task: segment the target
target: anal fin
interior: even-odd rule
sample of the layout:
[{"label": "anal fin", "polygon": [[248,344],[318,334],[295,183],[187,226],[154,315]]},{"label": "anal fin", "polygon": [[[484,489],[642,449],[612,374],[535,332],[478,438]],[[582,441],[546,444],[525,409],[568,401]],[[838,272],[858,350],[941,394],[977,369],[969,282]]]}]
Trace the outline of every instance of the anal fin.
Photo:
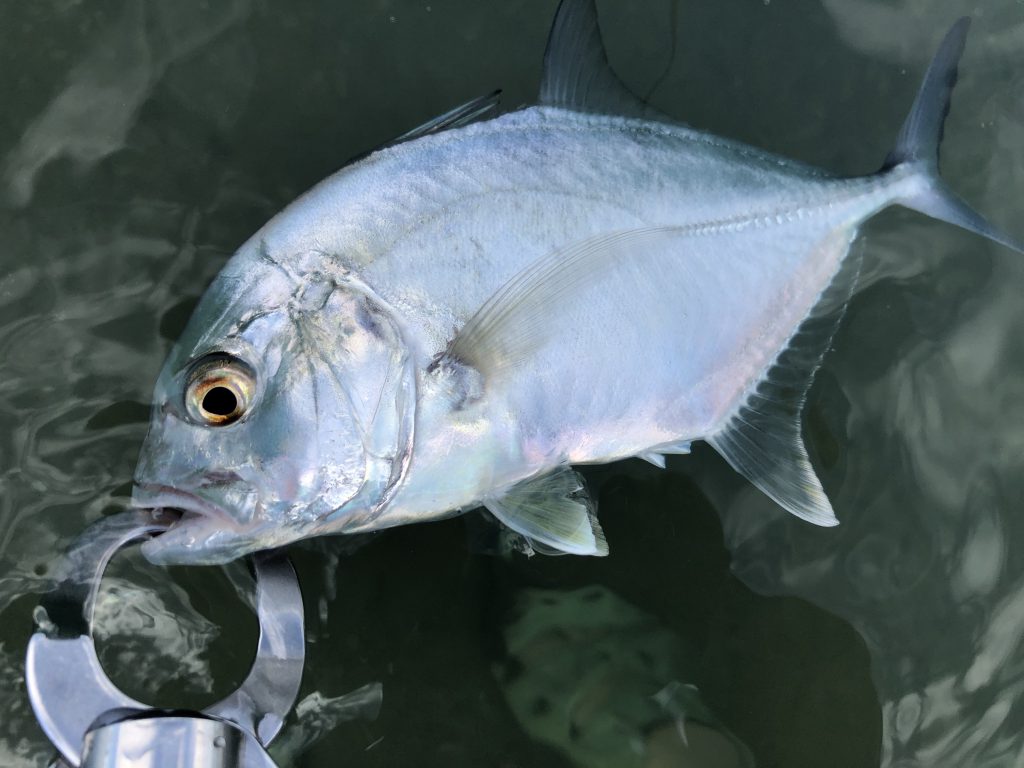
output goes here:
[{"label": "anal fin", "polygon": [[[812,466],[802,436],[802,413],[814,376],[831,344],[859,276],[862,256],[855,247],[841,265],[831,283],[762,379],[720,430],[706,439],[734,468],[763,492],[791,513],[817,525],[835,527],[839,522]],[[822,246],[847,248],[854,232],[835,232]]]},{"label": "anal fin", "polygon": [[580,474],[566,467],[549,474],[525,480],[497,494],[483,499],[483,504],[491,514],[507,527],[524,536],[542,552],[547,548],[570,554],[603,556],[608,554],[607,544],[597,519],[593,503],[587,495]]},{"label": "anal fin", "polygon": [[646,450],[636,454],[636,457],[644,460],[662,469],[666,468],[666,457],[669,455],[683,455],[691,453],[691,441],[687,440],[680,440],[661,444],[653,446]]},{"label": "anal fin", "polygon": [[664,455],[655,451],[645,451],[637,454],[635,456],[661,469],[666,469],[666,460]]}]

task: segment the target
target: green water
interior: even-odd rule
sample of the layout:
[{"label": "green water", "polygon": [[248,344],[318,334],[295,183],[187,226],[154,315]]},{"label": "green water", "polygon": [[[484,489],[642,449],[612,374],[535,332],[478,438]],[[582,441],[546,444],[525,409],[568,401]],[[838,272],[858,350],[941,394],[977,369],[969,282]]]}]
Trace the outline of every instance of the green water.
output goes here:
[{"label": "green water", "polygon": [[[600,744],[605,765],[642,765],[660,720],[649,716],[652,695],[673,681],[696,686],[718,733],[733,733],[761,766],[1015,766],[1024,756],[1024,561],[1016,554],[1024,489],[1024,264],[1005,250],[911,214],[891,213],[864,230],[866,274],[808,403],[806,438],[842,525],[825,531],[785,515],[706,449],[672,460],[664,472],[636,461],[587,470],[613,554],[605,560],[484,555],[481,531],[458,520],[394,530],[357,545],[338,541],[293,549],[306,601],[309,653],[303,693],[335,697],[377,680],[384,685],[379,717],[345,721],[312,743],[315,716],[293,726],[283,758],[302,766],[598,766],[587,750]],[[58,570],[59,554],[88,522],[125,506],[157,369],[199,295],[233,250],[286,202],[347,160],[457,104],[500,87],[508,109],[532,100],[554,2],[189,0],[38,0],[4,4],[0,34],[0,620],[0,766],[42,766],[51,753],[27,706],[21,668],[33,607]],[[1014,0],[942,1],[605,0],[599,4],[612,61],[628,82],[666,111],[692,125],[844,173],[871,172],[888,151],[934,44],[957,15],[976,16],[944,144],[943,172],[970,202],[1018,236],[1024,163],[1024,5]],[[158,704],[200,706],[231,690],[245,672],[255,643],[256,622],[234,588],[240,569],[153,569],[128,552],[110,570],[98,629],[105,666],[124,690]],[[538,614],[522,602],[530,587],[550,590],[558,627],[527,655],[512,654],[510,637]],[[584,633],[568,591],[599,584],[627,604]],[[530,691],[529,707],[517,707],[512,689]],[[620,654],[590,653],[610,637]],[[577,720],[570,729],[554,716],[567,708]]]}]

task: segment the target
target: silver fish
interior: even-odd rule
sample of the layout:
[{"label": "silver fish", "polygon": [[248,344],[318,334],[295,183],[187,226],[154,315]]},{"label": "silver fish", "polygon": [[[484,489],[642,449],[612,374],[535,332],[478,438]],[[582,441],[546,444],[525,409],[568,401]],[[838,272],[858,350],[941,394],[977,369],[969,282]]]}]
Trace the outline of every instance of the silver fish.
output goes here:
[{"label": "silver fish", "polygon": [[311,536],[366,531],[444,517],[481,506],[538,549],[601,556],[608,548],[574,465],[639,456],[663,467],[665,454],[686,453],[693,440],[706,440],[736,469],[787,510],[820,526],[838,522],[801,442],[801,405],[855,282],[858,264],[849,249],[861,222],[888,206],[903,205],[1022,251],[951,192],[938,176],[938,144],[969,22],[959,21],[941,43],[892,152],[874,176],[844,178],[670,122],[632,95],[609,69],[592,0],[563,0],[546,51],[539,105],[481,122],[496,100],[491,96],[466,104],[337,172],[286,208],[239,249],[207,291],[158,379],[153,418],[136,473],[135,505],[183,509],[183,521],[142,548],[153,562],[213,563]]}]

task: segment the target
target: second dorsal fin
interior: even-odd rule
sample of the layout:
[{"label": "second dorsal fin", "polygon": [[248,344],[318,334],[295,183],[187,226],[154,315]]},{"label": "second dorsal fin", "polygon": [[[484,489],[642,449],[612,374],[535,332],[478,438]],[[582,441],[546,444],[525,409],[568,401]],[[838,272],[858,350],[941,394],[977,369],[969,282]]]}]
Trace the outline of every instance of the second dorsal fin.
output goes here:
[{"label": "second dorsal fin", "polygon": [[598,22],[595,0],[562,0],[558,8],[549,37],[545,54],[539,100],[542,105],[554,106],[586,112],[637,117],[656,118],[660,115],[626,87],[611,68],[605,50]]}]

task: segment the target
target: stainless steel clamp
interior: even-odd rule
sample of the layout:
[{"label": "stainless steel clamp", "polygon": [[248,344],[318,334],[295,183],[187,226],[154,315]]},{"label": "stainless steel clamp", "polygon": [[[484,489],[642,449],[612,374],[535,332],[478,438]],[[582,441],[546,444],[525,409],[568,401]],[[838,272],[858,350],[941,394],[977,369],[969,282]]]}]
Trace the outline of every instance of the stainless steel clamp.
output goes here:
[{"label": "stainless steel clamp", "polygon": [[201,712],[157,709],[126,696],[108,679],[99,662],[91,633],[92,614],[99,583],[111,556],[124,546],[165,531],[177,518],[169,512],[133,510],[101,520],[86,530],[69,551],[67,577],[42,599],[36,614],[36,631],[29,642],[26,661],[26,685],[37,720],[60,754],[57,764],[83,768],[273,768],[274,764],[265,749],[277,735],[298,694],[304,662],[304,628],[301,595],[293,568],[283,555],[262,553],[252,557],[260,633],[256,657],[249,674],[236,692]]}]

